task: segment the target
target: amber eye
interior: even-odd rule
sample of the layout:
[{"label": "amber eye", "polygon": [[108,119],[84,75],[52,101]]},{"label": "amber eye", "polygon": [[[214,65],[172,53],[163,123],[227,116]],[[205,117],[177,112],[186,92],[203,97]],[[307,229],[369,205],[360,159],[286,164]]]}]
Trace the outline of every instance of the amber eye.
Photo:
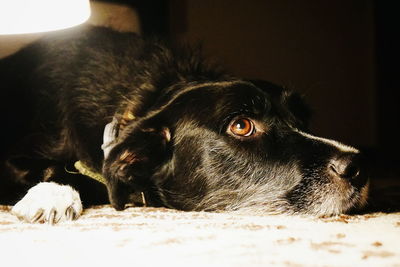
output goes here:
[{"label": "amber eye", "polygon": [[233,122],[230,126],[229,129],[232,134],[239,136],[247,137],[253,134],[254,132],[254,125],[252,121],[248,119],[242,118],[234,121]]}]

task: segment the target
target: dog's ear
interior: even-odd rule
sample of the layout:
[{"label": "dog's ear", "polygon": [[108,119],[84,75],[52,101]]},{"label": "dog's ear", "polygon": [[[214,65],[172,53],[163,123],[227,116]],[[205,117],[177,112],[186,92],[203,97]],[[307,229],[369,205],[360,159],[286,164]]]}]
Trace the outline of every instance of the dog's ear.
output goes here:
[{"label": "dog's ear", "polygon": [[126,203],[128,203],[130,194],[143,191],[151,185],[150,179],[154,173],[168,158],[170,154],[170,147],[171,133],[169,128],[160,126],[161,125],[156,119],[146,119],[148,120],[136,121],[131,123],[125,127],[118,138],[116,145],[113,147],[105,160],[103,166],[103,174],[107,181],[109,199],[113,207],[118,210],[124,209]]}]

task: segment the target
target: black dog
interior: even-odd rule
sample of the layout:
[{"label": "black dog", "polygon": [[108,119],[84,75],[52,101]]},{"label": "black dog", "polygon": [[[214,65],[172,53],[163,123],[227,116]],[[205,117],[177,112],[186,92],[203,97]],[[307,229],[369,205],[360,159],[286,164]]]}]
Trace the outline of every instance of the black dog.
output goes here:
[{"label": "black dog", "polygon": [[[369,183],[359,168],[359,150],[334,141],[313,136],[307,133],[309,111],[298,95],[266,82],[239,79],[206,64],[196,49],[171,49],[157,42],[144,41],[135,34],[114,32],[108,29],[86,26],[50,36],[1,61],[0,66],[2,103],[1,122],[3,126],[1,180],[4,201],[17,201],[20,193],[41,181],[56,181],[69,184],[69,176],[80,177],[76,187],[83,198],[90,195],[98,202],[106,201],[100,183],[87,181],[79,175],[69,174],[74,163],[79,160],[95,172],[101,173],[106,180],[109,202],[120,211],[131,201],[131,194],[141,193],[148,205],[188,210],[233,210],[263,213],[303,213],[317,215],[339,214],[365,205]],[[39,183],[14,209],[15,214],[28,221],[57,221],[77,217],[81,210],[79,195],[69,187],[63,187],[54,183]],[[47,196],[49,190],[57,195]]]}]

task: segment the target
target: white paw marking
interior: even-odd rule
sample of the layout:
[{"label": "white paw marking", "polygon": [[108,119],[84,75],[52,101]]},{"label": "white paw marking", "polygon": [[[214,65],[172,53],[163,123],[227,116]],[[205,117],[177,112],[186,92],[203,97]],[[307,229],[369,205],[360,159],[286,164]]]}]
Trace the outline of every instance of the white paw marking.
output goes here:
[{"label": "white paw marking", "polygon": [[82,204],[80,198],[79,193],[69,186],[65,185],[61,185],[51,182],[44,182],[38,184],[30,189],[26,195],[13,207],[11,212],[19,218],[20,220],[31,223],[45,223],[54,224],[59,222],[75,220],[82,214]]}]

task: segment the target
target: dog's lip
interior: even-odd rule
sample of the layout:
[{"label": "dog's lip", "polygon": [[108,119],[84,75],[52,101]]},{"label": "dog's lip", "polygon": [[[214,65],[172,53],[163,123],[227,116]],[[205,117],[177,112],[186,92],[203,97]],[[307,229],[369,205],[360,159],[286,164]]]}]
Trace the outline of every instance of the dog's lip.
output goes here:
[{"label": "dog's lip", "polygon": [[345,208],[343,212],[349,214],[357,213],[362,209],[366,207],[368,203],[370,184],[369,179],[366,184],[359,189],[354,191],[349,198],[350,200],[354,200],[352,202],[347,205],[350,207]]}]

